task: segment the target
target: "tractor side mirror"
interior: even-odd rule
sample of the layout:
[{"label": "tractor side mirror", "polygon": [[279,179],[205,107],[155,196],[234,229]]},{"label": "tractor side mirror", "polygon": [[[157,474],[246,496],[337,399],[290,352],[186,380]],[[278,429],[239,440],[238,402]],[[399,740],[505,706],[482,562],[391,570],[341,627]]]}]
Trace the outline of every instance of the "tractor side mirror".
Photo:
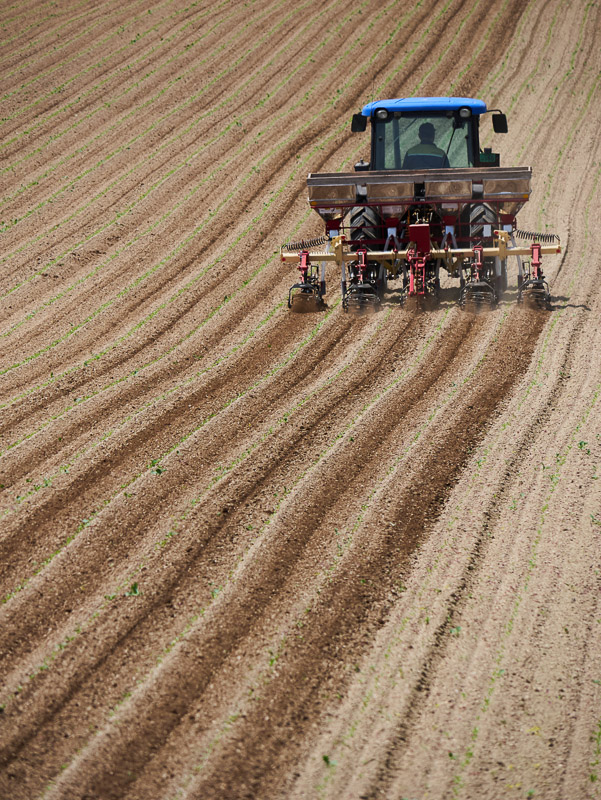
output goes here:
[{"label": "tractor side mirror", "polygon": [[508,133],[507,119],[505,114],[501,113],[494,113],[492,117],[493,128],[495,133]]},{"label": "tractor side mirror", "polygon": [[367,117],[363,116],[360,112],[352,115],[351,132],[364,132],[366,129],[367,121]]}]

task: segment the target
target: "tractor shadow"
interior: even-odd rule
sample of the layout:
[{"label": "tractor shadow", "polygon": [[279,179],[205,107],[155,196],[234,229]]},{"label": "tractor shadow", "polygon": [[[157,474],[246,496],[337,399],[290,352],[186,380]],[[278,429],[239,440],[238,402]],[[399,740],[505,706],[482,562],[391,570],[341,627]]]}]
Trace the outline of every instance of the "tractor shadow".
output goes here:
[{"label": "tractor shadow", "polygon": [[555,296],[551,295],[551,300],[552,310],[563,310],[567,308],[582,309],[586,311],[592,311],[591,307],[583,303],[579,304],[566,302],[571,298],[564,296]]},{"label": "tractor shadow", "polygon": [[440,288],[438,297],[431,296],[427,297],[406,297],[403,293],[401,289],[389,289],[386,293],[381,303],[381,308],[399,308],[416,312],[431,312],[440,309],[446,309],[458,306],[459,296],[460,295],[459,288],[452,287],[450,288]]},{"label": "tractor shadow", "polygon": [[[550,305],[545,310],[549,312],[554,312],[564,310],[567,308],[579,308],[588,311],[592,311],[591,307],[586,304],[580,304],[565,302],[570,299],[569,297],[551,294]],[[518,293],[517,287],[513,287],[506,290],[503,294],[500,300],[500,305],[518,305],[517,300]],[[536,308],[535,304],[529,304],[524,300],[524,305],[528,307]]]}]

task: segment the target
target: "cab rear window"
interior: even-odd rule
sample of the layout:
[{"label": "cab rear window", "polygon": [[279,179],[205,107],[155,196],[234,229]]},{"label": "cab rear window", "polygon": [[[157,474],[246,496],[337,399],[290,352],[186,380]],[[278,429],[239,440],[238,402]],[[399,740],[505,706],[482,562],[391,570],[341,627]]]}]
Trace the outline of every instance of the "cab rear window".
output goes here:
[{"label": "cab rear window", "polygon": [[448,167],[458,168],[474,166],[471,125],[472,119],[461,119],[458,114],[444,112],[439,114],[412,112],[393,113],[385,120],[373,119],[375,145],[374,150],[375,162],[373,168],[382,170],[393,169],[424,169]]}]

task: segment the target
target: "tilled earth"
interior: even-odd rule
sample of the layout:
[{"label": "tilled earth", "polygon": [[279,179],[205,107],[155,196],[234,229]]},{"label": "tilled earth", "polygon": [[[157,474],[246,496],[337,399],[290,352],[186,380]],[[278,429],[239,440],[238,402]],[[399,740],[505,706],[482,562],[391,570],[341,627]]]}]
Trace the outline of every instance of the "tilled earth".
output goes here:
[{"label": "tilled earth", "polygon": [[[597,246],[601,171],[601,5],[583,0],[425,0],[421,3],[282,0],[44,2],[26,0],[0,9],[2,95],[0,253],[0,797],[12,800],[145,798],[543,798],[582,800],[601,796],[601,261]],[[437,94],[477,96],[508,113],[510,134],[493,139],[505,165],[532,165],[535,190],[519,218],[521,228],[558,232],[564,252],[544,260],[553,298],[551,312],[516,306],[516,272],[498,309],[477,315],[460,311],[450,283],[437,306],[424,310],[401,306],[392,291],[377,315],[344,315],[334,271],[324,312],[294,315],[286,309],[287,288],[296,278],[278,259],[281,242],[322,233],[319,219],[307,211],[306,172],[347,170],[368,151],[367,135],[350,135],[349,116],[371,98]]]}]

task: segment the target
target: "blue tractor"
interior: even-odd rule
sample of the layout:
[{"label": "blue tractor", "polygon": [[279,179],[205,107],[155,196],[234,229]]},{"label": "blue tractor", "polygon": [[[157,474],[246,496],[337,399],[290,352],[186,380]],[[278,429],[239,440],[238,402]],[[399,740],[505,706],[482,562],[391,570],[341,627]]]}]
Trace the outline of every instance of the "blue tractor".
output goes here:
[{"label": "blue tractor", "polygon": [[526,234],[532,241],[529,247],[517,247],[514,237],[525,234],[516,228],[516,215],[530,195],[531,167],[501,168],[499,154],[480,146],[479,129],[481,116],[491,112],[494,133],[507,133],[507,119],[499,109],[488,110],[483,100],[459,97],[426,97],[381,100],[369,103],[352,118],[351,131],[361,133],[371,126],[370,161],[360,160],[352,173],[324,173],[308,175],[309,203],[325,222],[325,235],[319,244],[290,243],[282,248],[283,261],[299,260],[300,280],[289,292],[289,307],[304,306],[308,299],[322,305],[325,292],[325,264],[335,260],[340,266],[343,309],[379,307],[391,278],[400,280],[401,297],[438,298],[441,268],[459,281],[459,304],[465,308],[496,305],[507,286],[507,258],[518,257],[518,301],[528,298],[540,306],[549,304],[549,290],[541,269],[541,254],[560,252],[558,238],[548,234]]}]

